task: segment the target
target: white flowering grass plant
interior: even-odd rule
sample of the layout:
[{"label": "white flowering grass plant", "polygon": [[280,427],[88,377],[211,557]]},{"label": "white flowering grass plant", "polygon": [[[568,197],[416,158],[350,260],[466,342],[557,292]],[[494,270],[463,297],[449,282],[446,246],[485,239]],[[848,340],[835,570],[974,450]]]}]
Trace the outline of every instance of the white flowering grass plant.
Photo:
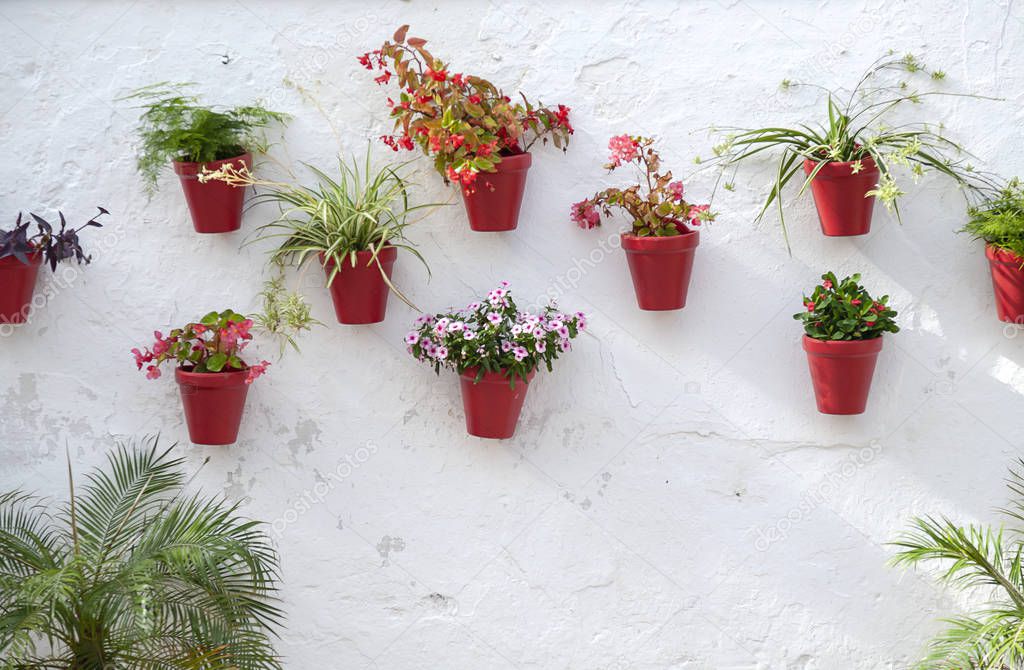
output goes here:
[{"label": "white flowering grass plant", "polygon": [[[714,148],[715,162],[725,168],[767,153],[777,155],[775,175],[767,197],[756,219],[760,221],[773,204],[777,206],[780,222],[788,245],[782,203],[782,189],[801,171],[805,158],[819,163],[805,179],[797,195],[803,195],[819,171],[828,163],[850,163],[851,175],[867,169],[872,159],[879,171],[879,184],[865,195],[875,197],[900,220],[898,201],[905,193],[897,179],[896,168],[908,170],[914,182],[931,169],[952,179],[966,194],[991,186],[988,175],[975,170],[968,161],[969,155],[962,146],[946,137],[942,124],[912,123],[885,124],[886,117],[897,108],[920,103],[925,96],[983,97],[971,94],[919,90],[903,79],[892,82],[881,80],[882,75],[894,72],[912,75],[927,75],[933,83],[945,79],[943,71],[927,69],[912,53],[900,56],[890,52],[874,62],[851,90],[838,89],[832,90],[816,85],[784,81],[781,86],[787,90],[802,87],[815,88],[825,92],[827,100],[827,122],[813,127],[800,123],[791,127],[737,128],[719,128],[725,139]],[[732,180],[727,180],[725,188],[732,191]]]},{"label": "white flowering grass plant", "polygon": [[476,382],[487,372],[500,372],[507,376],[513,388],[517,378],[526,382],[530,374],[542,365],[551,372],[553,362],[562,353],[571,350],[571,340],[586,328],[586,317],[581,311],[571,315],[561,312],[553,305],[547,305],[539,315],[520,311],[516,305],[506,282],[501,282],[500,286],[488,292],[484,300],[471,303],[461,310],[419,317],[405,339],[408,351],[418,360],[431,364],[439,375],[442,368],[449,368],[461,374],[470,369],[477,369]]}]

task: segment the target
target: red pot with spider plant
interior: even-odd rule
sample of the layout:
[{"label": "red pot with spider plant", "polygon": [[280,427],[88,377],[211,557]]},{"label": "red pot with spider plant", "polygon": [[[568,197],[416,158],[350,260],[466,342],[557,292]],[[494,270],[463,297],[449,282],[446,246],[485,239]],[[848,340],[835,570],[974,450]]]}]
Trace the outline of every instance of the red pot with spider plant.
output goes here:
[{"label": "red pot with spider plant", "polygon": [[683,197],[684,188],[681,181],[674,181],[670,171],[662,172],[658,153],[653,149],[653,139],[638,136],[620,135],[609,140],[610,158],[604,167],[611,171],[627,164],[634,166],[643,178],[640,183],[624,188],[609,188],[573,205],[570,218],[582,228],[590,229],[601,225],[601,215],[610,216],[613,208],[620,209],[632,219],[632,231],[621,235],[621,241],[630,271],[639,309],[654,311],[678,310],[685,307],[699,235],[697,228],[702,222],[715,219],[708,205],[689,204]]},{"label": "red pot with spider plant", "polygon": [[161,377],[160,365],[168,361],[173,361],[190,440],[197,445],[226,445],[236,443],[249,385],[266,371],[269,361],[247,364],[241,357],[241,352],[252,339],[250,331],[254,322],[230,309],[220,312],[210,312],[199,321],[172,330],[165,338],[160,331],[154,331],[155,341],[150,349],[131,349],[138,369],[145,368],[147,380]]},{"label": "red pot with spider plant", "polygon": [[[425,47],[426,39],[407,37],[408,25],[397,29],[392,40],[384,42],[380,49],[361,55],[358,60],[366,69],[380,72],[375,81],[382,86],[394,79],[399,91],[398,100],[387,99],[394,122],[394,133],[381,138],[394,150],[420,148],[433,159],[434,167],[447,183],[457,183],[461,189],[471,230],[485,232],[509,231],[516,229],[526,184],[527,172],[532,163],[531,148],[539,140],[543,145],[549,141],[564,151],[573,132],[567,106],[548,107],[531,102],[522,94],[510,97],[489,81],[477,76],[451,72],[447,63],[434,57]],[[444,116],[445,124],[437,123]]]},{"label": "red pot with spider plant", "polygon": [[845,415],[861,414],[865,411],[877,359],[883,343],[882,336],[884,332],[897,333],[899,329],[894,320],[897,312],[887,306],[888,295],[876,300],[858,283],[861,275],[855,274],[840,281],[833,272],[822,274],[822,281],[804,301],[805,310],[793,316],[804,323],[803,349],[806,353],[818,410],[822,414]]},{"label": "red pot with spider plant", "polygon": [[325,272],[337,320],[339,324],[356,325],[378,323],[385,319],[392,273],[397,254],[397,247],[387,245],[375,250],[365,250],[347,254],[340,254],[341,258],[329,257],[322,252],[318,255]]},{"label": "red pot with spider plant", "polygon": [[[89,264],[91,257],[85,255],[79,241],[79,232],[87,227],[103,227],[96,219],[109,212],[98,206],[99,213],[80,227],[68,229],[63,213],[59,212],[60,228],[55,231],[52,224],[36,214],[31,214],[32,221],[23,218],[20,212],[12,230],[0,230],[0,325],[18,325],[28,321],[32,306],[34,290],[40,266],[45,262],[55,273],[58,263],[74,258],[79,264]],[[35,233],[29,233],[33,221],[36,226]]]},{"label": "red pot with spider plant", "polygon": [[880,172],[875,162],[868,154],[856,161],[825,161],[821,162],[805,159],[803,165],[804,172],[808,176],[822,231],[825,236],[855,236],[867,234],[870,230],[875,198],[867,194],[878,186]]},{"label": "red pot with spider plant", "polygon": [[459,373],[467,433],[474,436],[493,439],[506,439],[513,436],[530,385],[539,367],[552,371],[552,363],[562,353],[571,349],[571,341],[587,326],[584,313],[566,314],[549,305],[537,314],[528,314],[518,309],[505,281],[500,286],[488,292],[486,298],[471,303],[461,310],[419,317],[405,339],[409,353],[418,360],[430,364],[439,375],[443,367]]}]

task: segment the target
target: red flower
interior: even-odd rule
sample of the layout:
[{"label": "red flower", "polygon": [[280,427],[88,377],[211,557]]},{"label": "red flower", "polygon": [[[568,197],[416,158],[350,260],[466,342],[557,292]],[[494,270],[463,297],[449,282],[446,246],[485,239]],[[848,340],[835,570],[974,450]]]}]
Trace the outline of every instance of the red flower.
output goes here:
[{"label": "red flower", "polygon": [[457,73],[452,76],[452,81],[456,86],[460,87],[464,87],[466,83],[465,79],[461,73]]},{"label": "red flower", "polygon": [[248,375],[245,381],[246,384],[250,384],[257,378],[266,372],[266,369],[271,363],[263,359],[262,363],[251,365],[248,370]]},{"label": "red flower", "polygon": [[574,133],[574,130],[569,121],[568,115],[571,109],[565,105],[559,104],[555,114],[558,125],[559,125],[567,129],[570,134]]},{"label": "red flower", "polygon": [[823,281],[822,286],[826,289],[832,289],[833,285],[831,281],[827,279]]},{"label": "red flower", "polygon": [[808,312],[813,312],[815,308],[815,303],[811,301],[809,301],[805,303]]},{"label": "red flower", "polygon": [[409,135],[405,135],[398,140],[398,144],[403,148],[407,150],[414,150],[414,144],[412,139]]},{"label": "red flower", "polygon": [[370,53],[368,52],[358,57],[358,62],[367,69],[372,70],[373,67],[370,61]]},{"label": "red flower", "polygon": [[630,162],[634,160],[638,157],[638,152],[639,144],[629,136],[624,134],[612,137],[609,141],[608,147],[611,152],[609,160],[612,165],[618,166],[625,162]]},{"label": "red flower", "polygon": [[600,214],[589,200],[583,200],[572,205],[570,215],[571,219],[581,228],[586,229],[591,229],[600,225]]},{"label": "red flower", "polygon": [[858,299],[852,299],[851,301],[851,305],[858,306],[862,304],[862,301]]},{"label": "red flower", "polygon": [[382,74],[373,80],[379,84],[387,84],[390,80],[392,74],[389,70],[385,70]]},{"label": "red flower", "polygon": [[478,104],[481,102],[481,98],[479,95],[473,94],[468,97],[468,101],[472,104]]},{"label": "red flower", "polygon": [[428,69],[425,74],[429,77],[435,81],[439,82],[443,82],[447,80],[447,72],[444,70],[440,70],[436,71],[432,69]]},{"label": "red flower", "polygon": [[457,149],[463,145],[464,141],[464,136],[460,134],[455,134],[450,137],[449,141],[453,149]]}]

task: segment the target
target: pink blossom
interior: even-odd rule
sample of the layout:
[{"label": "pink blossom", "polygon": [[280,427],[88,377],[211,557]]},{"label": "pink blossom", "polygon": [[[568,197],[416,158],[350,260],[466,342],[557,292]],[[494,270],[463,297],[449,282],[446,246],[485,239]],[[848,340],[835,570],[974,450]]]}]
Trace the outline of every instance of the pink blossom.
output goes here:
[{"label": "pink blossom", "polygon": [[417,344],[419,340],[419,336],[418,332],[414,331],[410,331],[404,338],[405,343],[411,346]]},{"label": "pink blossom", "polygon": [[147,366],[146,379],[153,380],[158,378],[161,376],[161,372],[157,366],[153,365]]},{"label": "pink blossom", "polygon": [[638,157],[638,153],[639,143],[628,135],[613,136],[609,141],[608,147],[611,152],[609,159],[611,164],[615,166],[619,166],[624,162],[631,162]]},{"label": "pink blossom", "polygon": [[517,361],[521,361],[526,358],[529,354],[528,350],[524,347],[520,346],[516,346],[512,351],[513,355]]},{"label": "pink blossom", "polygon": [[708,211],[711,206],[706,204],[704,205],[691,205],[687,214],[691,225],[697,226],[701,225],[700,215]]},{"label": "pink blossom", "polygon": [[674,202],[679,202],[683,200],[684,186],[681,181],[675,181],[668,184],[667,189]]},{"label": "pink blossom", "polygon": [[546,350],[546,344],[544,340],[537,340],[534,345],[537,352],[540,353],[544,353]]},{"label": "pink blossom", "polygon": [[502,341],[501,346],[502,351],[507,353],[508,352],[512,349],[512,344],[508,341]]},{"label": "pink blossom", "polygon": [[589,200],[583,200],[572,205],[570,213],[570,217],[581,229],[591,229],[600,225],[600,214]]},{"label": "pink blossom", "polygon": [[267,367],[272,364],[268,361],[264,360],[257,364],[251,365],[248,369],[248,374],[245,383],[250,384],[261,375],[265,374]]},{"label": "pink blossom", "polygon": [[493,325],[498,325],[501,321],[501,317],[498,313],[494,312],[488,313],[486,319]]},{"label": "pink blossom", "polygon": [[471,330],[467,329],[463,332],[463,336],[465,340],[472,340],[476,338],[476,333]]},{"label": "pink blossom", "polygon": [[447,347],[443,346],[438,346],[435,351],[435,357],[439,360],[445,360],[448,355],[448,351]]}]

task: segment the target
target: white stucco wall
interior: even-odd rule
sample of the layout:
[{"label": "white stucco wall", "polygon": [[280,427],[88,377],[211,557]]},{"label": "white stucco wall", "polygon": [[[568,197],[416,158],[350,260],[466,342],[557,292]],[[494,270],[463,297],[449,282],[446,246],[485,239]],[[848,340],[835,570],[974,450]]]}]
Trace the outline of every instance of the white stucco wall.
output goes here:
[{"label": "white stucco wall", "polygon": [[[467,669],[871,669],[904,667],[961,602],[922,576],[888,569],[889,542],[913,513],[947,514],[966,521],[992,519],[1006,467],[1021,453],[1024,341],[997,323],[982,248],[961,234],[963,202],[947,183],[928,177],[905,198],[902,227],[879,206],[870,237],[824,239],[809,199],[791,203],[792,258],[773,219],[752,226],[770,168],[741,171],[737,191],[715,199],[719,221],[703,234],[686,310],[660,314],[637,311],[622,251],[609,244],[617,225],[585,233],[567,221],[569,204],[621,178],[601,170],[609,135],[628,132],[657,136],[666,162],[685,175],[695,154],[709,154],[708,125],[812,121],[822,109],[812,95],[777,93],[783,77],[835,86],[850,83],[883,49],[910,50],[948,73],[948,88],[1002,96],[1006,101],[934,100],[919,109],[974,149],[981,165],[1008,175],[1021,173],[1024,7],[1014,2],[761,2],[314,2],[299,2],[3,2],[0,13],[5,55],[0,61],[0,198],[6,223],[20,210],[88,216],[99,203],[113,212],[106,230],[86,237],[96,261],[37,311],[31,324],[0,340],[0,488],[23,487],[63,497],[65,444],[79,472],[99,463],[116,438],[159,432],[196,466],[209,458],[197,481],[277,526],[290,628],[279,646],[290,668]],[[433,280],[409,257],[400,258],[395,278],[424,310],[460,305],[507,278],[523,303],[554,289],[562,306],[590,313],[590,335],[532,386],[516,437],[500,444],[466,437],[456,381],[413,362],[400,341],[415,313],[392,299],[386,323],[366,328],[335,325],[327,293],[311,272],[303,282],[317,316],[326,322],[252,388],[239,443],[226,449],[190,446],[172,379],[148,382],[134,369],[128,349],[148,342],[151,332],[226,306],[253,311],[264,272],[265,245],[240,246],[245,234],[201,237],[193,233],[179,187],[170,173],[148,203],[133,165],[135,110],[115,97],[161,80],[196,81],[211,103],[238,104],[257,98],[296,116],[275,156],[330,168],[336,151],[358,152],[389,127],[381,92],[354,57],[379,45],[402,22],[460,70],[482,74],[511,90],[571,106],[577,132],[568,153],[536,151],[519,230],[505,236],[470,233],[460,202],[425,221],[412,234],[433,267]],[[904,331],[886,341],[865,416],[821,417],[815,410],[795,312],[804,290],[827,268],[862,274],[871,291],[891,293]],[[424,160],[419,176],[424,201],[450,197]],[[699,201],[711,177],[687,181],[688,193]],[[250,211],[244,232],[269,219],[269,209]],[[323,110],[283,84],[286,79],[303,87]]]}]

